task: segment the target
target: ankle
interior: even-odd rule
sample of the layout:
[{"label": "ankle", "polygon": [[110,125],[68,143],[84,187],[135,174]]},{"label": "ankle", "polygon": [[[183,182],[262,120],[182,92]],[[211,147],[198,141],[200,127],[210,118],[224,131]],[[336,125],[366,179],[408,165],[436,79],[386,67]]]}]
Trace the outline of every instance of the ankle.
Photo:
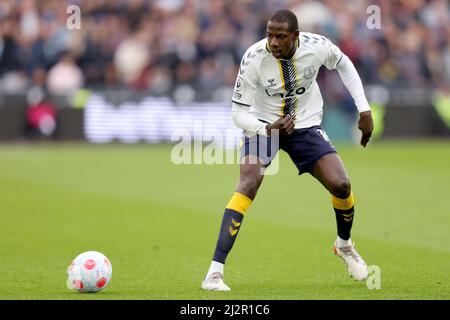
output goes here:
[{"label": "ankle", "polygon": [[351,246],[352,244],[352,243],[351,239],[346,240],[342,239],[338,236],[337,239],[336,243],[339,248],[348,247],[346,246]]},{"label": "ankle", "polygon": [[210,267],[208,271],[207,276],[208,276],[214,273],[219,273],[223,275],[224,273],[224,264],[213,260],[211,263]]}]

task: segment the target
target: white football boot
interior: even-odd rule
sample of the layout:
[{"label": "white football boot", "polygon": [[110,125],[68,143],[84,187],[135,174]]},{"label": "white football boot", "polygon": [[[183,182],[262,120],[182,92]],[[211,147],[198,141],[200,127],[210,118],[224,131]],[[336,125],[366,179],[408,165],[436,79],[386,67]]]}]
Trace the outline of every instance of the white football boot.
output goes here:
[{"label": "white football boot", "polygon": [[355,248],[353,243],[352,245],[340,248],[339,248],[335,242],[334,249],[334,254],[341,258],[344,262],[346,264],[349,275],[353,278],[358,281],[363,281],[367,279],[368,275],[368,270],[367,266],[365,262],[358,253]]},{"label": "white football boot", "polygon": [[206,278],[202,283],[202,289],[210,291],[230,291],[231,289],[224,283],[223,278],[223,274],[219,272],[214,272],[206,277]]}]

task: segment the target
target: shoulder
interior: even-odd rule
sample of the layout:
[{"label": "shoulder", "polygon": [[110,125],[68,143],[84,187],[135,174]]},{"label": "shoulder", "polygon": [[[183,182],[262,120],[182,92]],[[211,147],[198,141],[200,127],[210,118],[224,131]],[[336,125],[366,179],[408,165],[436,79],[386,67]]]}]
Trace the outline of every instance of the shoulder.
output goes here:
[{"label": "shoulder", "polygon": [[309,53],[317,57],[321,63],[329,69],[334,69],[339,61],[343,55],[342,51],[326,37],[322,35],[311,33],[305,32],[301,32],[299,36],[300,40],[299,48],[301,52]]},{"label": "shoulder", "polygon": [[322,35],[308,32],[300,32],[299,37],[299,46],[304,49],[308,50],[320,50],[332,44],[332,42],[326,37]]},{"label": "shoulder", "polygon": [[241,68],[245,68],[249,66],[256,67],[254,68],[258,69],[261,63],[269,54],[269,52],[266,47],[267,43],[267,39],[265,38],[264,38],[249,47],[244,54],[241,61]]}]

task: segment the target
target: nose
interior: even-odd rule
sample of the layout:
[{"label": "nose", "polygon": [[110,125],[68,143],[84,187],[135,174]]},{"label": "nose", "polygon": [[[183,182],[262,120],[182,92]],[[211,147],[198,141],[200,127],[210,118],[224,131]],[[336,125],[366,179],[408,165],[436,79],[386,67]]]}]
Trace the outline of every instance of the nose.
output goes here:
[{"label": "nose", "polygon": [[279,46],[278,41],[274,38],[273,37],[270,41],[270,43],[269,43],[271,48],[277,48]]}]

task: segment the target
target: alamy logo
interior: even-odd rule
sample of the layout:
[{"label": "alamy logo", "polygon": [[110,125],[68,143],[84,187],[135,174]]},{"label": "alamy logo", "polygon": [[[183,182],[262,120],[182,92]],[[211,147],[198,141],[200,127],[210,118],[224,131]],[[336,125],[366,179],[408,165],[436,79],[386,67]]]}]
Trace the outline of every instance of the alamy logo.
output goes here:
[{"label": "alamy logo", "polygon": [[[266,167],[261,165],[261,175],[273,175],[279,172],[279,131],[275,129],[271,131],[271,137],[270,141],[267,145],[263,143],[245,143],[243,140],[240,149],[233,149],[227,148],[227,144],[236,136],[225,135],[218,130],[205,132],[203,123],[199,121],[193,121],[193,134],[185,128],[179,128],[173,131],[171,138],[171,142],[178,142],[173,147],[171,153],[171,159],[173,164],[177,165],[208,164],[206,165],[221,164],[258,164],[258,159],[263,163],[271,163]],[[241,153],[242,148],[245,148],[247,157],[243,157]],[[231,145],[234,145],[234,141],[231,141]],[[247,140],[253,138],[243,138]]]},{"label": "alamy logo", "polygon": [[369,275],[366,281],[367,288],[372,290],[373,289],[381,289],[381,270],[379,266],[375,265],[371,265],[368,267],[368,271]]},{"label": "alamy logo", "polygon": [[381,10],[379,6],[377,5],[370,5],[369,7],[368,5],[366,12],[371,15],[367,18],[366,25],[368,29],[381,29]]},{"label": "alamy logo", "polygon": [[79,6],[75,5],[70,5],[69,7],[68,5],[66,12],[69,16],[66,21],[66,25],[69,30],[80,30],[81,28],[81,10]]}]

